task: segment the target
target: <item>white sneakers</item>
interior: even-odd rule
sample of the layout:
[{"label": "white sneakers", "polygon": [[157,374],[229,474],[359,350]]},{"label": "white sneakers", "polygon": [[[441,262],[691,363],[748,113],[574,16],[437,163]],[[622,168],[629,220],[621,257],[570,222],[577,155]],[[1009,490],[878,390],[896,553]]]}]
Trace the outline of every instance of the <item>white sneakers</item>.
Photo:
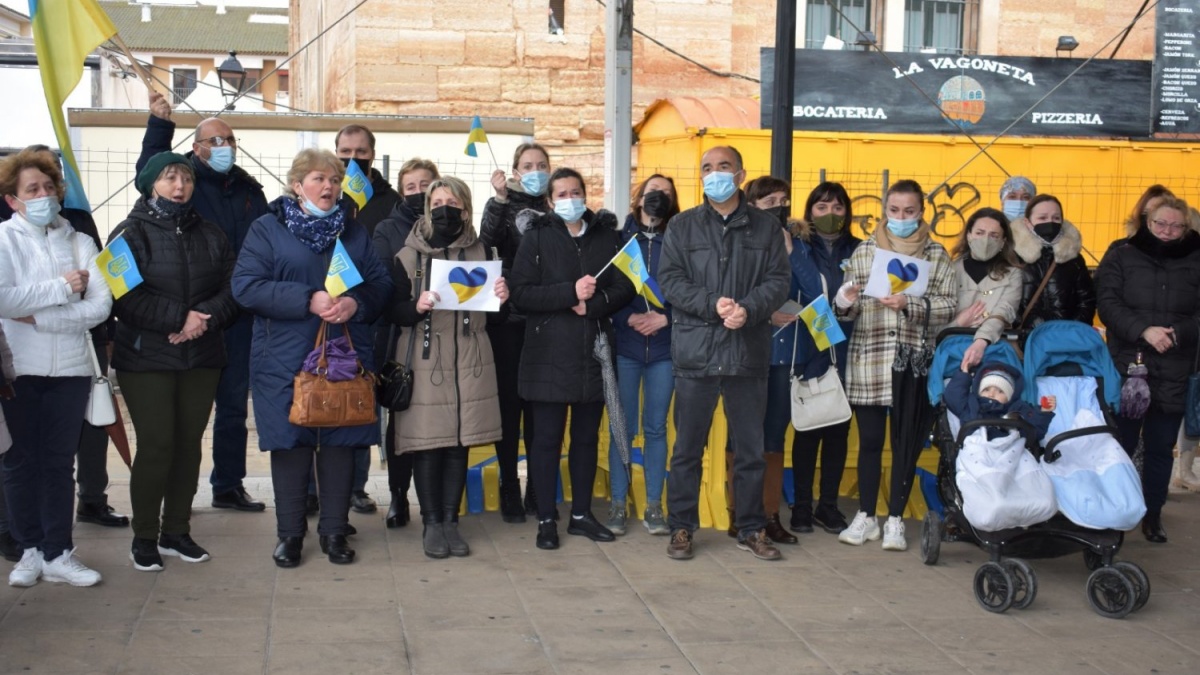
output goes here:
[{"label": "white sneakers", "polygon": [[43,555],[41,551],[35,548],[29,548],[24,550],[21,560],[15,564],[9,576],[9,585],[16,587],[30,587],[35,585],[42,574],[44,563]]},{"label": "white sneakers", "polygon": [[862,511],[858,511],[847,529],[843,530],[838,536],[839,542],[857,546],[863,545],[868,540],[874,541],[880,538],[880,529],[876,518]]},{"label": "white sneakers", "polygon": [[907,548],[907,542],[905,536],[905,526],[902,519],[896,516],[891,516],[885,521],[882,548],[885,550],[896,551],[905,551]]},{"label": "white sneakers", "polygon": [[85,566],[74,554],[76,549],[71,549],[63,553],[53,560],[44,562],[41,567],[42,576],[46,581],[67,583],[73,586],[84,587],[95,585],[101,581],[101,574]]}]

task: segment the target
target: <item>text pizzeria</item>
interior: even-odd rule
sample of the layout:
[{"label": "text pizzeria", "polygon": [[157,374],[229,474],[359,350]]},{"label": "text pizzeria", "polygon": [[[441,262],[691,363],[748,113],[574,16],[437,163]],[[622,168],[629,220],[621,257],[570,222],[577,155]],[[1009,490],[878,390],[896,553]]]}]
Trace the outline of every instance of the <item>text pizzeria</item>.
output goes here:
[{"label": "text pizzeria", "polygon": [[1031,120],[1033,124],[1052,124],[1075,125],[1104,126],[1104,123],[1099,114],[1089,113],[1033,113]]}]

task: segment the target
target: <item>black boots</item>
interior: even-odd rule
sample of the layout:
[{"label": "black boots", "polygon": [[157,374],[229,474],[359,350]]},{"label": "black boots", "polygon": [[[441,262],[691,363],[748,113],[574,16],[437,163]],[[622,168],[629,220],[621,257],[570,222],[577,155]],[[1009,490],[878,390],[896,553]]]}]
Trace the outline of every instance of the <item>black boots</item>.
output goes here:
[{"label": "black boots", "polygon": [[1144,517],[1142,523],[1142,530],[1145,537],[1150,543],[1167,543],[1167,535],[1161,523],[1161,512],[1153,513],[1147,512]]},{"label": "black boots", "polygon": [[301,559],[301,554],[303,543],[303,537],[285,537],[280,539],[273,553],[273,558],[277,566],[283,568],[293,568],[299,566]]},{"label": "black boots", "polygon": [[391,491],[391,503],[385,518],[385,523],[387,528],[392,529],[403,527],[407,525],[410,519],[409,508],[409,504],[407,494],[396,491]]},{"label": "black boots", "polygon": [[500,509],[503,521],[507,523],[524,523],[526,519],[526,511],[521,499],[521,494],[519,482],[510,483],[502,482],[500,486]]},{"label": "black boots", "polygon": [[329,561],[335,564],[348,564],[353,562],[355,558],[355,551],[349,548],[345,534],[338,535],[323,535],[319,537],[319,542],[322,553],[327,554]]}]

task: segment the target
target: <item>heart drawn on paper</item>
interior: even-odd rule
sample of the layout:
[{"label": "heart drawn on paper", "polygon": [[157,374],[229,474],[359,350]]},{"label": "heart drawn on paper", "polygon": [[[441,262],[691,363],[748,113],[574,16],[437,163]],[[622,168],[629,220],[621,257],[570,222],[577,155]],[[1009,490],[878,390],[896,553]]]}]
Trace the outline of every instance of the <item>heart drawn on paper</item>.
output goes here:
[{"label": "heart drawn on paper", "polygon": [[469,271],[460,267],[451,268],[448,276],[450,284],[457,296],[460,304],[468,301],[482,290],[487,279],[487,271],[481,267],[477,267]]},{"label": "heart drawn on paper", "polygon": [[913,261],[903,265],[899,259],[893,258],[888,263],[887,267],[888,277],[890,281],[892,294],[899,294],[914,284],[918,277],[919,273],[918,267]]}]

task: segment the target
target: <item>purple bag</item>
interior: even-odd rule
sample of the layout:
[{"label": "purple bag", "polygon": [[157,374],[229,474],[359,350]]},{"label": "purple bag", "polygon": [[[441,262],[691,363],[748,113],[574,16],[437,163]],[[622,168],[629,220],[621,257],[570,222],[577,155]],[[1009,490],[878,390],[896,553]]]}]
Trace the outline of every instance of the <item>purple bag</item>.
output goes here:
[{"label": "purple bag", "polygon": [[351,344],[348,335],[325,341],[322,346],[314,349],[306,358],[302,367],[302,371],[320,375],[318,371],[322,350],[324,350],[327,363],[326,379],[331,382],[347,381],[357,377],[359,370],[359,365],[356,353]]}]

